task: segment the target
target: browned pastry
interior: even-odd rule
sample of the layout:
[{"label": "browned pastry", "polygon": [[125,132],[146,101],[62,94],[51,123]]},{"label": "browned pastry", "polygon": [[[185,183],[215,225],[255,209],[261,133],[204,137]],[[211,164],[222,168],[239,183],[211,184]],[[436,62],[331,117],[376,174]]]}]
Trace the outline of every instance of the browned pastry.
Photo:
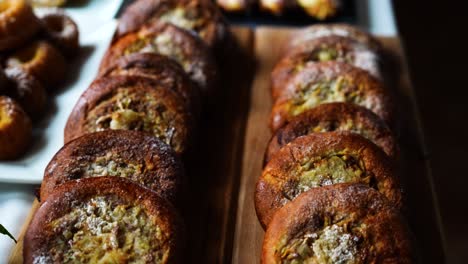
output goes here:
[{"label": "browned pastry", "polygon": [[352,39],[353,40],[361,43],[371,48],[376,51],[380,51],[382,47],[381,43],[375,38],[368,33],[354,26],[346,24],[317,24],[308,26],[294,33],[290,38],[286,46],[285,51],[291,50],[300,45],[307,42],[318,38],[332,36],[339,36]]},{"label": "browned pastry", "polygon": [[0,96],[0,160],[14,159],[23,154],[29,145],[31,139],[32,127],[31,120],[18,104],[8,97],[4,96]]},{"label": "browned pastry", "polygon": [[291,119],[289,123],[275,133],[269,143],[265,156],[265,164],[269,161],[274,154],[282,147],[298,137],[318,132],[343,131],[347,131],[359,134],[370,140],[381,148],[390,157],[396,160],[398,153],[398,145],[391,131],[385,123],[373,112],[363,107],[349,103],[326,103],[309,110]]},{"label": "browned pastry", "polygon": [[98,177],[71,181],[62,185],[49,195],[48,199],[44,201],[36,212],[27,230],[24,240],[23,258],[25,264],[42,263],[181,263],[184,232],[180,217],[172,205],[152,191],[125,179],[114,177]]},{"label": "browned pastry", "polygon": [[257,183],[255,194],[255,204],[257,215],[263,227],[268,225],[275,211],[294,199],[302,193],[312,188],[341,183],[363,183],[379,191],[397,208],[402,208],[402,195],[393,163],[380,148],[360,135],[346,132],[326,132],[311,134],[297,138],[279,150],[271,159],[264,169],[262,174]]},{"label": "browned pastry", "polygon": [[146,132],[160,139],[174,149],[176,153],[182,154],[188,149],[193,132],[193,118],[184,104],[181,96],[169,88],[161,85],[153,79],[136,76],[112,76],[96,79],[81,96],[68,119],[65,129],[65,143],[87,133],[106,130],[133,130]]},{"label": "browned pastry", "polygon": [[324,20],[328,18],[334,17],[340,9],[342,5],[341,0],[298,0],[298,5],[310,16],[319,20]]},{"label": "browned pastry", "polygon": [[117,37],[120,37],[130,32],[136,31],[144,25],[151,25],[157,21],[161,21],[171,23],[179,27],[190,31],[194,31],[208,46],[218,48],[225,40],[228,34],[228,26],[221,13],[214,3],[209,0],[137,0],[125,10],[120,19],[117,30]]},{"label": "browned pastry", "polygon": [[297,1],[293,0],[260,0],[259,3],[260,4],[260,8],[269,12],[276,15],[280,15],[284,13],[286,11],[294,8],[297,7]]},{"label": "browned pastry", "polygon": [[182,96],[187,107],[187,108],[191,110],[195,117],[199,117],[201,110],[200,92],[197,86],[195,86],[178,63],[164,56],[148,53],[135,53],[120,58],[110,65],[109,65],[105,71],[101,72],[100,76],[128,75],[131,76],[141,76],[154,79],[161,84],[170,88]]},{"label": "browned pastry", "polygon": [[23,108],[27,112],[30,117],[35,118],[39,117],[44,111],[46,106],[47,99],[47,95],[45,90],[41,83],[32,75],[26,72],[23,68],[19,67],[8,67],[5,71],[7,77],[12,84],[12,89],[10,89],[9,95],[17,101]]},{"label": "browned pastry", "polygon": [[249,10],[250,10],[251,7],[255,2],[251,0],[216,0],[217,5],[223,9],[229,12],[243,12]]},{"label": "browned pastry", "polygon": [[416,263],[416,259],[412,251],[412,238],[407,224],[399,213],[381,194],[366,186],[358,184],[339,184],[310,190],[304,193],[278,211],[273,218],[265,234],[262,251],[261,263],[266,264],[281,263],[285,264],[302,263],[360,263],[364,264],[377,263],[395,263],[404,264]]},{"label": "browned pastry", "polygon": [[41,17],[40,20],[45,31],[47,36],[56,47],[64,54],[70,57],[78,53],[79,47],[79,31],[77,26],[75,22],[68,16],[63,13],[59,12],[54,12],[52,13],[48,13]]},{"label": "browned pastry", "polygon": [[378,54],[373,50],[367,46],[350,38],[337,36],[326,36],[306,41],[288,50],[288,52],[276,65],[271,74],[272,86],[272,97],[276,99],[290,77],[290,75],[294,74],[300,71],[307,65],[319,62],[336,61],[350,64],[369,72],[377,78],[381,77],[380,63]]},{"label": "browned pastry", "polygon": [[303,66],[300,70],[290,74],[281,90],[278,90],[278,96],[274,104],[271,115],[271,129],[275,131],[296,116],[323,103],[336,102],[344,102],[353,103],[370,109],[386,122],[390,127],[394,127],[394,121],[393,117],[394,107],[390,93],[385,88],[382,83],[365,71],[346,63],[331,61],[333,62],[310,63]]},{"label": "browned pastry", "polygon": [[6,1],[0,1],[0,51],[9,50],[25,43],[39,30],[39,24],[38,20],[34,14],[32,9],[26,0],[8,0]]},{"label": "browned pastry", "polygon": [[125,36],[118,40],[107,52],[102,60],[99,72],[103,74],[118,58],[135,53],[150,53],[164,55],[174,60],[181,65],[184,70],[199,87],[203,96],[208,98],[214,91],[217,73],[217,67],[214,59],[208,48],[198,39],[189,32],[169,24],[161,23],[163,24],[154,24],[149,28],[144,28],[137,32]]},{"label": "browned pastry", "polygon": [[41,199],[45,200],[50,193],[60,185],[71,180],[85,178],[104,176],[115,176],[129,179],[153,190],[161,197],[175,204],[180,200],[180,193],[184,177],[183,165],[173,150],[166,144],[154,137],[136,131],[114,130],[105,131],[87,134],[66,144],[52,159],[46,168],[40,194]]},{"label": "browned pastry", "polygon": [[62,6],[68,1],[66,0],[29,0],[34,7],[55,7]]},{"label": "browned pastry", "polygon": [[21,67],[28,73],[34,76],[41,81],[47,89],[50,89],[64,80],[67,66],[63,55],[52,45],[45,41],[36,41],[31,44],[13,53],[7,60],[8,67]]}]

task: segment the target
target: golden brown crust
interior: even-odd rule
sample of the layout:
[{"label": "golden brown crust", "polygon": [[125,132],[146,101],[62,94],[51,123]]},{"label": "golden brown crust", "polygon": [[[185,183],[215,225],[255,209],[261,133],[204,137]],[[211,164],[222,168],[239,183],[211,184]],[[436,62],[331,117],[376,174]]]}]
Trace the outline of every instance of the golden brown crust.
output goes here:
[{"label": "golden brown crust", "polygon": [[54,11],[56,12],[44,14],[40,19],[42,26],[45,30],[47,36],[50,40],[61,52],[69,57],[76,55],[79,49],[79,31],[77,26],[75,22],[68,16],[61,12]]},{"label": "golden brown crust", "polygon": [[[108,197],[119,200],[119,204],[131,206],[140,206],[147,216],[152,225],[156,225],[160,228],[160,232],[164,237],[160,245],[147,245],[153,250],[162,249],[168,253],[166,260],[160,263],[180,263],[183,249],[183,228],[181,220],[174,207],[164,199],[159,197],[155,192],[124,179],[113,177],[98,177],[77,180],[68,182],[62,185],[49,195],[48,199],[44,201],[36,212],[29,226],[24,239],[24,248],[23,253],[24,263],[36,263],[42,256],[44,261],[57,257],[56,262],[64,252],[58,252],[58,257],[51,254],[58,245],[56,240],[64,237],[63,233],[68,232],[74,237],[80,229],[85,231],[85,227],[79,226],[71,229],[68,224],[54,228],[54,221],[63,217],[76,209],[87,209],[82,207],[96,197]],[[124,229],[127,227],[118,227],[119,236],[135,231]],[[85,215],[83,221],[92,220]],[[91,221],[83,225],[92,225]],[[116,246],[107,245],[108,249]]]},{"label": "golden brown crust", "polygon": [[255,204],[257,215],[263,227],[267,226],[276,210],[280,208],[303,192],[311,188],[343,182],[356,182],[365,183],[380,192],[398,208],[402,208],[402,195],[398,180],[393,163],[380,148],[368,140],[359,135],[345,132],[327,132],[323,133],[315,133],[297,138],[279,150],[272,158],[264,169],[262,174],[257,183],[255,195]]},{"label": "golden brown crust", "polygon": [[265,158],[264,163],[266,164],[279,149],[296,138],[302,136],[317,132],[347,131],[359,134],[370,140],[381,148],[390,158],[397,159],[398,153],[398,145],[393,134],[386,124],[373,112],[363,107],[349,103],[326,103],[311,109],[291,119],[289,123],[277,130],[271,139],[265,154]]},{"label": "golden brown crust", "polygon": [[31,121],[30,119],[19,105],[10,98],[5,96],[0,96],[0,160],[8,160],[17,158],[22,154],[23,154],[29,145],[31,139],[32,127]]},{"label": "golden brown crust", "polygon": [[[262,263],[266,264],[277,263],[291,263],[295,259],[301,259],[315,260],[321,263],[415,263],[415,258],[412,252],[412,244],[410,232],[404,220],[397,210],[393,208],[381,194],[366,186],[358,184],[340,184],[310,190],[286,205],[276,213],[265,234],[262,252]],[[293,244],[302,242],[307,243],[300,249],[301,254],[294,255],[284,251],[286,248],[297,249]],[[281,260],[281,252],[283,257],[290,256],[289,261]]]},{"label": "golden brown crust", "polygon": [[276,15],[280,15],[284,13],[286,11],[297,7],[298,6],[297,1],[293,0],[259,0],[260,8]]},{"label": "golden brown crust", "polygon": [[213,56],[208,48],[197,38],[187,31],[167,23],[153,23],[151,27],[147,27],[143,28],[137,32],[129,34],[121,38],[111,46],[105,55],[101,63],[99,72],[103,73],[119,58],[123,56],[135,53],[150,53],[164,55],[174,60],[181,65],[184,70],[189,76],[199,87],[203,96],[208,97],[214,93],[217,79],[217,67]]},{"label": "golden brown crust", "polygon": [[100,76],[128,75],[131,76],[141,76],[153,79],[173,90],[182,96],[188,109],[190,109],[195,117],[199,117],[201,110],[201,101],[199,88],[193,84],[179,64],[172,60],[164,56],[150,53],[134,53],[120,58],[107,67],[105,71],[101,72]]},{"label": "golden brown crust", "polygon": [[363,70],[342,62],[330,61],[331,62],[310,63],[306,65],[299,71],[290,74],[284,84],[278,92],[278,96],[275,102],[272,110],[270,124],[273,132],[287,123],[293,117],[307,110],[315,107],[322,103],[335,102],[347,102],[357,104],[365,107],[371,110],[384,120],[389,127],[394,127],[394,107],[391,94],[385,88],[382,83]]},{"label": "golden brown crust", "polygon": [[12,82],[12,88],[10,93],[11,97],[15,99],[32,118],[36,118],[40,116],[44,111],[46,106],[47,98],[47,94],[40,81],[20,67],[8,67],[5,71],[7,78]]},{"label": "golden brown crust", "polygon": [[170,22],[177,26],[196,33],[208,46],[218,48],[225,40],[228,34],[228,26],[221,13],[217,7],[210,0],[171,0],[167,1],[155,0],[138,0],[127,8],[120,18],[117,30],[117,37],[120,37],[130,32],[138,31],[143,25],[150,25],[158,21]]},{"label": "golden brown crust", "polygon": [[299,6],[310,16],[319,20],[325,20],[332,17],[336,16],[340,9],[342,4],[340,0],[324,0],[316,1],[318,0],[313,1],[307,0],[298,0]]},{"label": "golden brown crust", "polygon": [[90,177],[109,176],[124,177],[153,190],[161,197],[175,204],[179,201],[184,177],[184,172],[182,163],[173,150],[165,143],[151,136],[136,131],[114,130],[108,130],[101,132],[87,134],[66,144],[52,159],[46,168],[40,194],[41,199],[45,200],[50,193],[60,185],[71,180]]},{"label": "golden brown crust", "polygon": [[244,12],[251,9],[252,6],[255,2],[251,0],[216,0],[216,4],[221,8],[227,11],[228,12]]},{"label": "golden brown crust", "polygon": [[68,119],[65,129],[65,143],[87,133],[111,129],[137,130],[152,134],[170,145],[179,154],[183,154],[188,148],[194,132],[194,121],[189,111],[184,105],[182,97],[172,90],[149,78],[134,76],[113,76],[96,79],[81,96]]},{"label": "golden brown crust", "polygon": [[34,76],[41,81],[48,90],[54,87],[58,84],[64,81],[66,70],[66,63],[62,54],[52,45],[45,41],[36,41],[31,44],[13,53],[7,60],[6,64],[10,67],[21,67],[28,73]]},{"label": "golden brown crust", "polygon": [[363,44],[369,47],[375,51],[380,52],[382,48],[381,43],[375,38],[367,32],[364,31],[357,27],[346,24],[318,24],[314,25],[308,26],[294,33],[290,38],[285,47],[286,52],[293,49],[298,46],[318,38],[332,36],[338,36],[348,38]]},{"label": "golden brown crust", "polygon": [[318,62],[332,61],[336,61],[350,64],[367,71],[377,78],[381,78],[381,65],[379,54],[368,46],[349,38],[332,35],[305,41],[288,50],[281,60],[275,66],[271,74],[272,88],[272,95],[275,100],[278,97],[290,76],[295,74],[305,67],[309,64],[314,64]]},{"label": "golden brown crust", "polygon": [[29,40],[40,28],[38,20],[34,14],[32,9],[26,0],[9,0],[9,1],[0,1],[0,51],[10,50],[23,44]]},{"label": "golden brown crust", "polygon": [[68,1],[66,0],[30,0],[30,1],[34,7],[55,7],[62,6]]}]

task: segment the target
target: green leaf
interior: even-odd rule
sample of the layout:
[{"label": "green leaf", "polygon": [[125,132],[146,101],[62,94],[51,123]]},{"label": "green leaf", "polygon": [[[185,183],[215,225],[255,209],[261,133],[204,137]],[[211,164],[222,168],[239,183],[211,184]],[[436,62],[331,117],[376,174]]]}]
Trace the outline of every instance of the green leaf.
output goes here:
[{"label": "green leaf", "polygon": [[8,236],[17,243],[17,241],[11,234],[4,226],[0,224],[0,233]]}]

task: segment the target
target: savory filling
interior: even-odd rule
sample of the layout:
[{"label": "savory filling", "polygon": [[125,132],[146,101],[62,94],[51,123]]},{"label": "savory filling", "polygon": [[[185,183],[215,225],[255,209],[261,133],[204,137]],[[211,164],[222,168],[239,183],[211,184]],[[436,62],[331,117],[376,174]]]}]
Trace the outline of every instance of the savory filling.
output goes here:
[{"label": "savory filling", "polygon": [[290,178],[288,183],[284,183],[291,187],[289,188],[285,188],[284,194],[288,200],[292,200],[302,193],[312,188],[341,183],[358,182],[370,185],[372,177],[369,172],[366,171],[365,166],[359,159],[351,155],[343,153],[334,153],[327,156],[319,157],[312,160],[308,160],[301,164],[299,164],[296,170],[296,177],[288,177]]},{"label": "savory filling", "polygon": [[88,113],[87,120],[87,131],[92,132],[101,131],[109,129],[116,130],[132,130],[149,132],[177,150],[181,147],[178,145],[181,140],[175,140],[178,135],[175,130],[176,117],[174,113],[166,108],[165,104],[153,94],[137,88],[118,88],[113,96],[100,102]]},{"label": "savory filling", "polygon": [[[169,250],[167,243],[167,236],[155,222],[147,214],[141,206],[125,203],[115,196],[97,196],[87,201],[77,205],[68,213],[49,224],[55,235],[48,244],[49,250],[48,262],[59,263],[161,263],[168,258]],[[45,256],[39,256],[35,259],[41,259]]]},{"label": "savory filling", "polygon": [[348,224],[336,224],[328,225],[326,223],[324,228],[315,232],[306,232],[291,239],[285,238],[276,253],[282,264],[300,264],[304,263],[317,264],[348,264],[361,263],[357,257],[358,251],[358,245],[362,240],[359,230],[351,230]]},{"label": "savory filling", "polygon": [[[204,25],[204,21],[201,12],[204,12],[200,8],[194,7],[177,7],[161,15],[159,19],[161,21],[166,22],[187,30],[192,30],[199,31]],[[199,33],[202,34],[202,32]]]},{"label": "savory filling", "polygon": [[316,125],[309,128],[309,133],[323,132],[338,131],[347,131],[355,133],[363,136],[368,139],[372,140],[376,139],[372,135],[372,133],[366,129],[360,124],[355,122],[351,119],[344,120],[337,120],[329,121],[331,120],[322,121]]},{"label": "savory filling", "polygon": [[156,36],[152,39],[148,37],[146,38],[141,38],[134,42],[124,50],[124,54],[127,55],[134,53],[151,53],[160,54],[169,57],[177,62],[187,71],[189,70],[191,65],[189,60],[184,54],[180,46],[174,43],[173,35],[168,32],[162,32]]},{"label": "savory filling", "polygon": [[302,84],[298,92],[289,105],[289,112],[294,116],[323,103],[336,102],[351,102],[360,105],[365,104],[364,96],[361,88],[353,86],[345,77],[339,77],[332,80],[318,82],[310,84],[311,83],[306,83]]}]

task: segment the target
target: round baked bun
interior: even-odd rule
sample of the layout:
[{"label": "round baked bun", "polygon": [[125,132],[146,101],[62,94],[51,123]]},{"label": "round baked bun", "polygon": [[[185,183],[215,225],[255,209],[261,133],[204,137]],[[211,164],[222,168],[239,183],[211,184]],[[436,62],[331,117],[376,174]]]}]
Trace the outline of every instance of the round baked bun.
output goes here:
[{"label": "round baked bun", "polygon": [[71,141],[59,150],[46,167],[40,193],[41,199],[47,199],[48,195],[60,185],[72,180],[91,177],[110,176],[126,178],[153,190],[161,197],[176,205],[181,199],[181,194],[184,178],[183,164],[174,151],[166,144],[154,137],[137,131],[117,130],[108,130],[100,132],[90,133]]},{"label": "round baked bun", "polygon": [[279,96],[287,81],[291,76],[299,72],[309,64],[313,64],[321,62],[326,62],[335,61],[349,64],[358,68],[365,70],[378,79],[382,79],[381,64],[380,54],[368,46],[349,38],[337,36],[327,36],[307,41],[296,46],[289,50],[275,66],[271,74],[272,88],[272,96],[275,100]]},{"label": "round baked bun", "polygon": [[262,251],[262,264],[283,263],[399,263],[403,264],[417,263],[412,250],[412,238],[406,223],[397,210],[378,192],[364,185],[356,184],[340,184],[325,187],[312,189],[302,194],[298,198],[281,208],[274,216],[265,234]]},{"label": "round baked bun", "polygon": [[129,263],[140,261],[147,263],[180,263],[183,255],[183,229],[180,217],[172,205],[152,191],[128,180],[116,177],[98,177],[71,181],[62,185],[49,195],[48,199],[44,201],[36,212],[27,230],[23,244],[23,255],[24,263],[30,264],[37,263]]},{"label": "round baked bun", "polygon": [[66,142],[88,133],[109,130],[131,130],[145,132],[161,140],[172,147],[175,152],[181,155],[189,148],[194,132],[194,121],[189,109],[186,108],[182,97],[171,89],[152,79],[138,76],[112,76],[96,79],[80,97],[71,114],[66,124],[64,137]]},{"label": "round baked bun", "polygon": [[397,142],[392,132],[382,119],[378,117],[375,113],[363,107],[350,103],[326,103],[320,105],[292,118],[285,126],[277,130],[269,142],[267,150],[265,154],[265,164],[269,161],[274,154],[281,148],[298,137],[314,133],[321,132],[346,131],[356,133],[370,140],[381,148],[390,158],[397,159],[399,150]]},{"label": "round baked bun", "polygon": [[325,132],[311,134],[297,138],[279,150],[267,164],[257,182],[255,194],[255,205],[258,218],[264,228],[268,225],[275,211],[294,199],[302,193],[310,189],[340,183],[362,183],[381,192],[396,208],[402,208],[403,204],[401,191],[398,178],[393,163],[380,148],[360,135],[346,132]]},{"label": "round baked bun", "polygon": [[285,82],[273,106],[270,123],[271,129],[275,131],[287,123],[294,117],[323,103],[340,102],[344,102],[356,104],[369,109],[375,113],[392,128],[395,126],[394,121],[394,107],[391,94],[382,83],[367,72],[363,70],[346,63],[332,61],[334,62],[325,62],[308,64],[295,73],[291,74]]},{"label": "round baked bun", "polygon": [[169,0],[165,1],[149,0],[137,0],[126,9],[119,20],[116,37],[118,38],[130,32],[137,31],[141,27],[145,25],[151,25],[160,21],[170,23],[176,26],[195,33],[210,47],[217,48],[224,42],[228,34],[228,26],[221,13],[214,3],[208,0]]},{"label": "round baked bun", "polygon": [[147,53],[163,55],[177,62],[189,76],[193,82],[197,84],[202,94],[205,98],[209,97],[214,93],[217,80],[217,68],[215,60],[209,49],[205,46],[203,42],[189,32],[185,30],[168,23],[155,23],[150,27],[146,27],[136,32],[127,35],[117,40],[105,54],[100,66],[99,72],[102,74],[107,71],[119,58],[137,53]]}]

